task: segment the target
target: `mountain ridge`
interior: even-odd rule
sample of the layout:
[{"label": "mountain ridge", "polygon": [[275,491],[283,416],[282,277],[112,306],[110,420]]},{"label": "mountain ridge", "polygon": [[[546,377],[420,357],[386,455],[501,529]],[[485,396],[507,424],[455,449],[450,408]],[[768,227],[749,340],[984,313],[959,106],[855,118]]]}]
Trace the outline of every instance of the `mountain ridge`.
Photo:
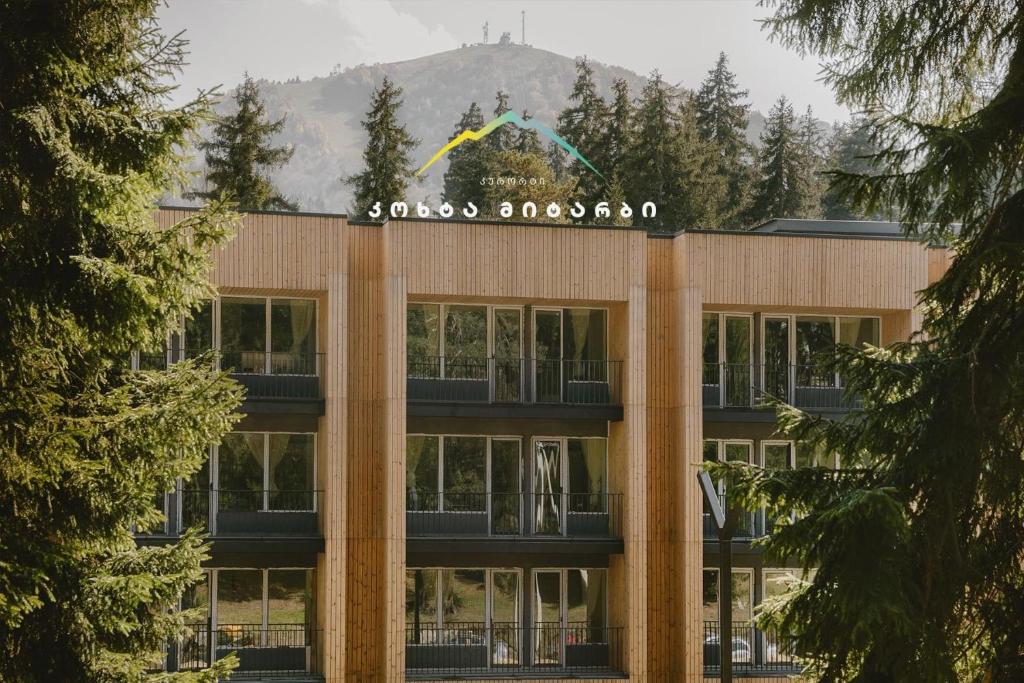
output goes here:
[{"label": "mountain ridge", "polygon": [[[339,179],[361,171],[365,136],[361,125],[372,91],[386,75],[404,90],[400,118],[420,144],[413,153],[413,162],[418,168],[453,135],[460,116],[475,100],[488,120],[494,106],[494,94],[499,88],[509,94],[509,107],[554,127],[559,112],[566,106],[575,78],[575,58],[520,44],[476,44],[398,62],[358,65],[307,80],[258,81],[270,117],[287,116],[284,128],[273,144],[289,144],[296,150],[289,164],[271,174],[278,188],[305,211],[346,212],[350,207],[353,190]],[[588,57],[599,93],[610,102],[612,82],[619,77],[626,80],[633,98],[639,95],[646,77],[624,68],[603,63]],[[441,158],[410,191],[410,199],[439,203],[447,161]],[[765,121],[759,112],[752,112],[747,138],[756,140]],[[217,107],[218,114],[232,110],[234,102],[227,96]],[[203,161],[196,159],[194,168],[201,169]]]}]

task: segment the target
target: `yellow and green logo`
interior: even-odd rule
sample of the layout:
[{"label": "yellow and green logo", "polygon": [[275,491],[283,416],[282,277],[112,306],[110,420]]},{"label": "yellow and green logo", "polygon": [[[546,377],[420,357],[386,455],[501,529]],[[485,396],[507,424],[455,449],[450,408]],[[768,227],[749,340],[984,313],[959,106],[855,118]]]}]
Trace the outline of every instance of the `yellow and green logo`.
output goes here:
[{"label": "yellow and green logo", "polygon": [[439,150],[414,175],[421,175],[433,164],[455,148],[467,141],[479,141],[495,130],[508,123],[514,124],[518,127],[529,130],[534,130],[548,138],[597,175],[603,179],[603,175],[572,145],[548,127],[533,119],[524,119],[517,113],[513,111],[508,111],[487,123],[478,130],[465,130],[450,141]]}]

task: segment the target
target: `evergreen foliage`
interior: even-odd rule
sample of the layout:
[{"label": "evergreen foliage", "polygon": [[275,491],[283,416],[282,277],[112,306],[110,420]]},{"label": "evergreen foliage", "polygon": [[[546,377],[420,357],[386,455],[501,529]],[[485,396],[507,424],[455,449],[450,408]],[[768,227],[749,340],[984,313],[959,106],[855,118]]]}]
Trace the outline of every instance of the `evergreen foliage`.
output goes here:
[{"label": "evergreen foliage", "polygon": [[[463,207],[469,202],[482,209],[484,200],[484,188],[480,180],[489,175],[491,163],[490,157],[491,148],[482,141],[469,141],[458,146],[448,154],[449,165],[444,177],[444,185],[443,200],[457,207]],[[449,142],[465,130],[479,130],[485,123],[479,106],[474,101],[457,123]]]},{"label": "evergreen foliage", "polygon": [[0,220],[0,499],[0,680],[15,683],[63,681],[216,681],[230,670],[232,662],[220,662],[209,672],[149,675],[145,671],[160,667],[165,642],[179,634],[185,615],[172,612],[184,590],[199,580],[207,546],[193,533],[163,547],[137,548],[132,528],[152,529],[164,519],[153,502],[201,467],[209,450],[231,427],[242,390],[206,362],[182,362],[165,371],[131,371],[126,362],[132,349],[158,347],[202,299],[214,295],[206,279],[211,251],[227,239],[235,219],[217,204],[176,225],[157,226],[153,207],[160,196],[186,183],[180,151],[191,141],[209,102],[206,96],[178,110],[166,106],[167,80],[182,65],[184,41],[164,38],[155,24],[156,0],[22,1],[0,3]]},{"label": "evergreen foliage", "polygon": [[[594,163],[602,156],[607,105],[598,94],[594,79],[594,72],[585,57],[576,61],[577,77],[569,97],[569,106],[559,114],[556,131],[579,151],[581,155]],[[577,178],[577,195],[588,210],[580,222],[590,222],[594,219],[592,207],[604,199],[605,180],[585,167],[580,161],[573,159],[569,164],[569,173]],[[605,170],[597,166],[603,175]]]},{"label": "evergreen foliage", "polygon": [[[857,117],[835,127],[828,143],[827,158],[824,169],[859,175],[871,174],[877,171],[877,166],[873,158],[882,151],[871,136],[870,123],[863,117]],[[842,200],[838,188],[827,188],[823,194],[821,201],[821,210],[824,218],[840,220],[892,220],[896,213],[888,206],[879,206],[868,213],[854,210],[850,202]]]},{"label": "evergreen foliage", "polygon": [[807,204],[807,188],[805,184],[806,160],[803,145],[799,135],[791,103],[785,96],[781,96],[769,112],[757,159],[757,177],[754,187],[748,222],[755,223],[777,217],[801,217]]},{"label": "evergreen foliage", "polygon": [[[503,126],[487,136],[486,140],[493,152],[498,153],[509,151],[513,148],[513,130],[507,126]],[[496,93],[495,98],[495,105],[492,118],[496,118],[510,111],[509,98],[509,94],[499,89]]]},{"label": "evergreen foliage", "polygon": [[866,114],[872,141],[881,149],[868,173],[832,172],[833,190],[854,211],[869,215],[883,206],[900,206],[900,218],[909,235],[952,244],[952,260],[944,276],[922,293],[923,335],[881,350],[840,350],[837,366],[846,386],[860,397],[864,408],[845,421],[820,420],[786,407],[780,407],[782,433],[839,452],[844,469],[837,473],[817,469],[771,472],[733,465],[716,468],[748,508],[763,503],[777,511],[795,508],[800,515],[765,542],[771,557],[789,557],[818,572],[765,617],[793,636],[796,651],[808,660],[810,680],[916,682],[1024,680],[1024,570],[1024,353],[1024,167],[1024,9],[1016,2],[983,1],[967,5],[950,0],[908,4],[868,0],[782,0],[768,28],[785,44],[823,55],[827,77],[842,103]]},{"label": "evergreen foliage", "polygon": [[237,109],[234,113],[219,118],[213,130],[213,139],[201,142],[198,147],[204,151],[207,169],[207,183],[213,187],[203,192],[193,192],[191,196],[211,200],[224,197],[236,203],[240,210],[277,210],[296,211],[297,206],[282,196],[264,172],[285,165],[293,155],[292,147],[271,147],[271,139],[284,128],[285,118],[267,122],[265,108],[257,85],[247,73],[234,96]]},{"label": "evergreen foliage", "polygon": [[371,98],[371,107],[362,124],[367,133],[367,142],[363,152],[364,170],[360,173],[343,179],[355,187],[355,204],[352,210],[353,218],[368,219],[368,213],[378,201],[385,216],[392,203],[405,201],[407,188],[417,169],[412,165],[411,151],[419,144],[398,120],[398,112],[402,104],[402,90],[385,76],[380,87],[375,90]]},{"label": "evergreen foliage", "polygon": [[748,95],[748,91],[740,89],[737,84],[735,74],[729,70],[727,57],[723,51],[695,95],[696,124],[702,138],[718,147],[717,173],[725,179],[728,188],[722,196],[723,201],[716,209],[721,227],[739,228],[750,197],[752,174],[751,161],[754,151],[746,139],[745,131],[749,122],[750,105],[742,102]]}]

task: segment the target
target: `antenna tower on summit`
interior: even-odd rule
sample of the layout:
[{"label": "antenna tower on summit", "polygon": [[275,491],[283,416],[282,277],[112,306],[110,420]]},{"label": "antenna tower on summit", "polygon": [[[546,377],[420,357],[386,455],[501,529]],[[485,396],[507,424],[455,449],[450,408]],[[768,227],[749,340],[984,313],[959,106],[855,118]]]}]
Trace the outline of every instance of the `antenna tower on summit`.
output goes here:
[{"label": "antenna tower on summit", "polygon": [[483,25],[483,44],[488,44],[488,32],[489,26],[487,21]]}]

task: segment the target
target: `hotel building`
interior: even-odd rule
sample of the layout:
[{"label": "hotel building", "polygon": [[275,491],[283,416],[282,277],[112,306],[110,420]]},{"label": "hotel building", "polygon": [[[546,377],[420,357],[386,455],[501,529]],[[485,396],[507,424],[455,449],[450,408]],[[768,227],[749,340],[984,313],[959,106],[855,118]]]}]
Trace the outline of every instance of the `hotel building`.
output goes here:
[{"label": "hotel building", "polygon": [[[764,394],[778,395],[807,410],[839,417],[857,402],[818,360],[836,344],[884,344],[907,338],[920,325],[916,293],[943,272],[948,253],[900,237],[896,226],[879,223],[773,220],[749,232],[687,230],[662,235],[631,228],[401,219],[370,226],[334,214],[248,213],[236,237],[214,255],[213,281],[220,293],[160,349],[136,354],[138,367],[159,367],[210,348],[246,390],[242,422],[212,452],[208,465],[161,500],[168,522],[139,543],[164,543],[188,526],[203,525],[213,542],[206,578],[182,602],[204,615],[168,651],[168,670],[199,668],[232,651],[241,662],[233,681],[574,680],[695,681],[718,676],[718,542],[704,509],[697,474],[703,459],[740,460],[778,468],[843,463],[777,436],[774,413],[761,405]],[[782,636],[753,628],[753,607],[785,584],[787,563],[766,563],[751,541],[777,523],[762,513],[745,514],[734,546],[732,655],[737,678],[782,679],[799,672]],[[165,226],[189,216],[190,209],[167,208],[157,215]]]}]

